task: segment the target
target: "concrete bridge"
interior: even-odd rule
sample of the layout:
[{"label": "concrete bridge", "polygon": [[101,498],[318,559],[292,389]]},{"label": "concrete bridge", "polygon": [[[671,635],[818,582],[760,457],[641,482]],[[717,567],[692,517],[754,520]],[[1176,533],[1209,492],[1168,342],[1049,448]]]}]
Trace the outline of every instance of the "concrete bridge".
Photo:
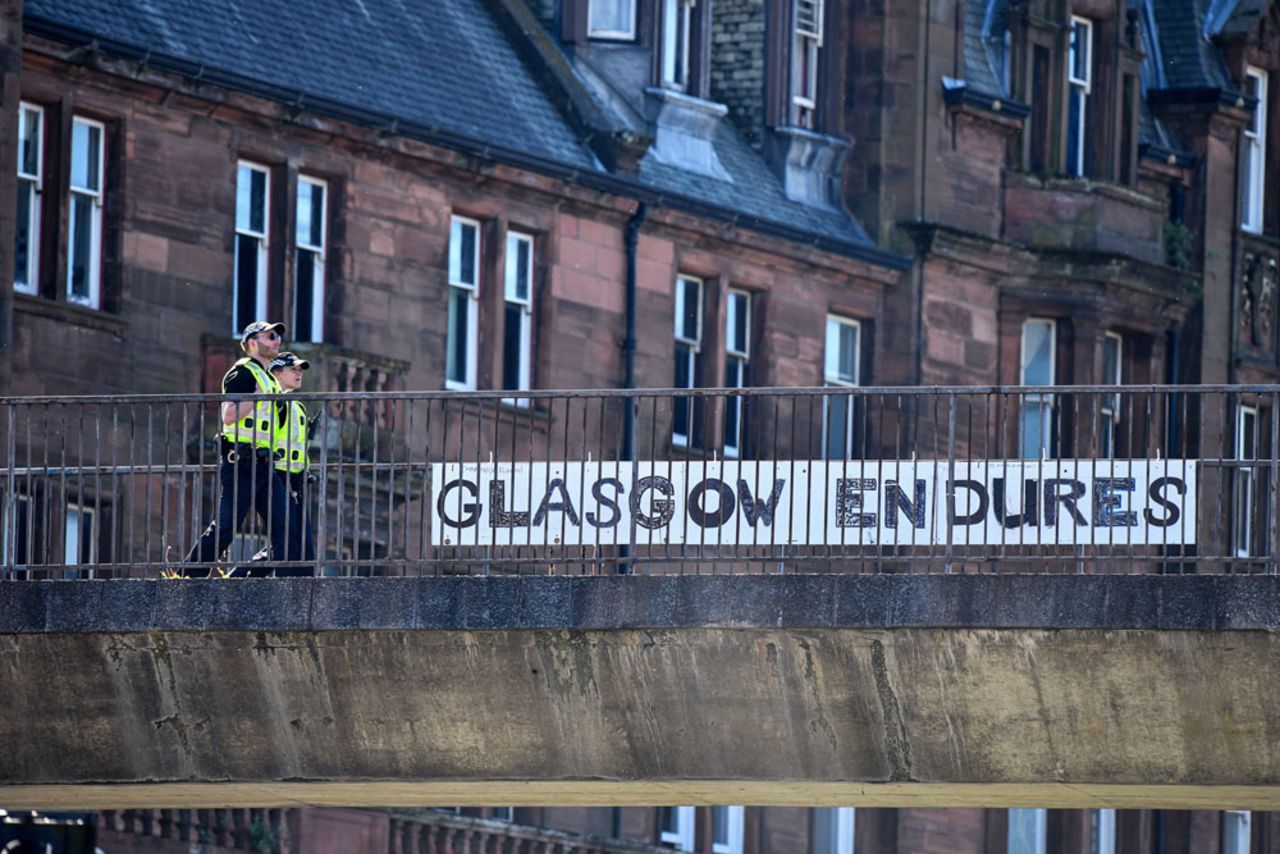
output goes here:
[{"label": "concrete bridge", "polygon": [[883,575],[505,577],[19,582],[0,584],[0,803],[10,808],[333,805],[754,803],[758,804],[1223,808],[1280,809],[1280,577],[1272,575]]}]

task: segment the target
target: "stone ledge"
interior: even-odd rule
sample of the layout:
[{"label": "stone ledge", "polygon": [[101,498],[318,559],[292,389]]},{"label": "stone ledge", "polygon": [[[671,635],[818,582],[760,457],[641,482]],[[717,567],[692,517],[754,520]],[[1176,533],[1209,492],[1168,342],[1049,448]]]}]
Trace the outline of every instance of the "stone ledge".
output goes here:
[{"label": "stone ledge", "polygon": [[825,575],[761,575],[517,577],[323,578],[157,581],[41,581],[0,583],[0,635],[153,632],[416,630],[426,631],[575,629],[586,630],[693,628],[931,628],[1198,631],[1280,631],[1280,576],[1258,575]]}]

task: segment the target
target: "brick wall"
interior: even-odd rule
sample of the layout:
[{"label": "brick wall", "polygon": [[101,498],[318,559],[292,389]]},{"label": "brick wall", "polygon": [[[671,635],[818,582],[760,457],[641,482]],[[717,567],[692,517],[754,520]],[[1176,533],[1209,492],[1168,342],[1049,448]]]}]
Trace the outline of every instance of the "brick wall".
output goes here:
[{"label": "brick wall", "polygon": [[712,10],[712,52],[710,89],[713,100],[728,105],[731,118],[754,148],[762,148],[765,121],[765,75],[766,21],[765,0],[717,0]]}]

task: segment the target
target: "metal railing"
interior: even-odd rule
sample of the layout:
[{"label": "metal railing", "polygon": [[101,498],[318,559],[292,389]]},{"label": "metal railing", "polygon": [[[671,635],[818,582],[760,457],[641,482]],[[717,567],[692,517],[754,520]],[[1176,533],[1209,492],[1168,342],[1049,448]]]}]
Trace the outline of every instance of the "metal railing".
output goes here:
[{"label": "metal railing", "polygon": [[[142,578],[162,575],[338,575],[821,572],[1276,572],[1280,386],[1080,386],[557,391],[304,394],[268,398],[300,401],[317,418],[308,444],[310,477],[273,477],[267,463],[230,464],[219,433],[223,395],[20,398],[0,399],[0,430],[5,466],[0,475],[0,573],[7,579]],[[251,509],[224,553],[195,548],[222,504],[261,498],[264,518]]]}]

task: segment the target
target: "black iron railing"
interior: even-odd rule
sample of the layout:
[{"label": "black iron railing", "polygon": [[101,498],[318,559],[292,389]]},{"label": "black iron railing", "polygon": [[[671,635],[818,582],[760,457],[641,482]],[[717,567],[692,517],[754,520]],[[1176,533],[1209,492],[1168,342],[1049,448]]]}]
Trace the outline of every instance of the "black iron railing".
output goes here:
[{"label": "black iron railing", "polygon": [[[0,399],[0,434],[6,466],[0,474],[0,566],[6,579],[138,578],[171,575],[703,572],[1276,572],[1280,386],[1094,386],[581,391],[300,394],[269,399],[304,403],[312,417],[306,473],[291,479],[269,475],[271,460],[244,463],[253,452],[220,440],[222,396],[123,396]],[[260,502],[267,519],[251,509],[223,552],[214,537],[202,552],[196,545],[226,499],[255,498],[264,489],[277,499]]]}]

